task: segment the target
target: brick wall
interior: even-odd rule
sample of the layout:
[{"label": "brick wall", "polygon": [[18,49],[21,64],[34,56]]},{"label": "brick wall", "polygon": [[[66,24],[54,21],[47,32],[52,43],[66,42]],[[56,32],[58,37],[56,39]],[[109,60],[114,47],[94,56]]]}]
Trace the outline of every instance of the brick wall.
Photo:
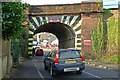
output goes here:
[{"label": "brick wall", "polygon": [[79,15],[80,13],[84,13],[88,12],[86,13],[93,12],[100,12],[104,9],[101,8],[103,7],[98,4],[100,3],[94,2],[81,2],[83,3],[73,4],[66,4],[52,5],[38,5],[34,6],[36,5],[30,7],[29,12],[25,11],[27,13],[28,13],[33,16],[40,15],[45,15],[43,16],[50,15],[64,15],[62,14],[66,15],[64,14],[69,15]]},{"label": "brick wall", "polygon": [[[87,12],[86,14],[82,14],[82,25],[81,23],[82,33],[81,31],[82,35],[81,33],[82,37],[82,52],[84,53],[88,53],[89,54],[94,53],[92,49],[92,44],[90,45],[84,45],[84,40],[91,40],[91,32],[92,30],[97,29],[99,17],[100,19],[102,16],[102,14],[100,13],[90,13],[88,14]],[[93,41],[91,41],[91,42],[92,42]]]}]

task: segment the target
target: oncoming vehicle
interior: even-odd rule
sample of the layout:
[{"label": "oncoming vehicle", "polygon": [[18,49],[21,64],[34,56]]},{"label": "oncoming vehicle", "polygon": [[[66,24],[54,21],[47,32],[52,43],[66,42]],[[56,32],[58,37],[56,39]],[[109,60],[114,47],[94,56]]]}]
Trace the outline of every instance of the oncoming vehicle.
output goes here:
[{"label": "oncoming vehicle", "polygon": [[49,53],[49,54],[45,56],[44,61],[44,69],[47,70],[48,69],[50,73],[51,76],[55,76],[57,73],[62,72],[73,72],[73,71],[77,73],[81,74],[83,69],[85,68],[85,61],[84,57],[80,51],[81,50],[73,49],[61,49],[57,50],[54,50],[50,52]]}]

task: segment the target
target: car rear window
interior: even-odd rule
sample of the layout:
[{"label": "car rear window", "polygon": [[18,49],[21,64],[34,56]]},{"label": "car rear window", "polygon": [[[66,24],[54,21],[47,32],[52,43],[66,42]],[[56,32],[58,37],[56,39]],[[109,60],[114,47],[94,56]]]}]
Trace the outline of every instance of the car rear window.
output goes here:
[{"label": "car rear window", "polygon": [[80,56],[80,52],[77,50],[67,50],[63,51],[60,51],[60,59],[71,58],[79,58]]}]

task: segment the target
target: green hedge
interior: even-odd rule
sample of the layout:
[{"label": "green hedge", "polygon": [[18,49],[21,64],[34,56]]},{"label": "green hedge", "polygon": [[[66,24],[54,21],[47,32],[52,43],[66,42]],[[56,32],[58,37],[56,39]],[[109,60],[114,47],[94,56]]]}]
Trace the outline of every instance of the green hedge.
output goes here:
[{"label": "green hedge", "polygon": [[22,33],[15,38],[13,39],[11,39],[11,53],[13,57],[13,62],[16,62],[19,58],[24,56],[26,54],[25,51],[25,47],[28,47],[24,44],[26,43],[25,37],[26,38],[28,33],[26,32],[26,28],[23,28],[22,31]]}]

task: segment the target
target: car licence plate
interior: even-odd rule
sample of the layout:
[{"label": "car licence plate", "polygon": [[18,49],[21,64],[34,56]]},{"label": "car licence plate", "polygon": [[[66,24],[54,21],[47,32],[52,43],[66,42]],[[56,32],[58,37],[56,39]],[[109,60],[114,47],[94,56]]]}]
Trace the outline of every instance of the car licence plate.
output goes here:
[{"label": "car licence plate", "polygon": [[76,63],[76,60],[74,59],[70,59],[72,60],[66,60],[65,63],[68,64],[72,63]]},{"label": "car licence plate", "polygon": [[79,71],[80,70],[79,67],[75,67],[71,68],[66,68],[65,67],[64,72],[76,71]]}]

